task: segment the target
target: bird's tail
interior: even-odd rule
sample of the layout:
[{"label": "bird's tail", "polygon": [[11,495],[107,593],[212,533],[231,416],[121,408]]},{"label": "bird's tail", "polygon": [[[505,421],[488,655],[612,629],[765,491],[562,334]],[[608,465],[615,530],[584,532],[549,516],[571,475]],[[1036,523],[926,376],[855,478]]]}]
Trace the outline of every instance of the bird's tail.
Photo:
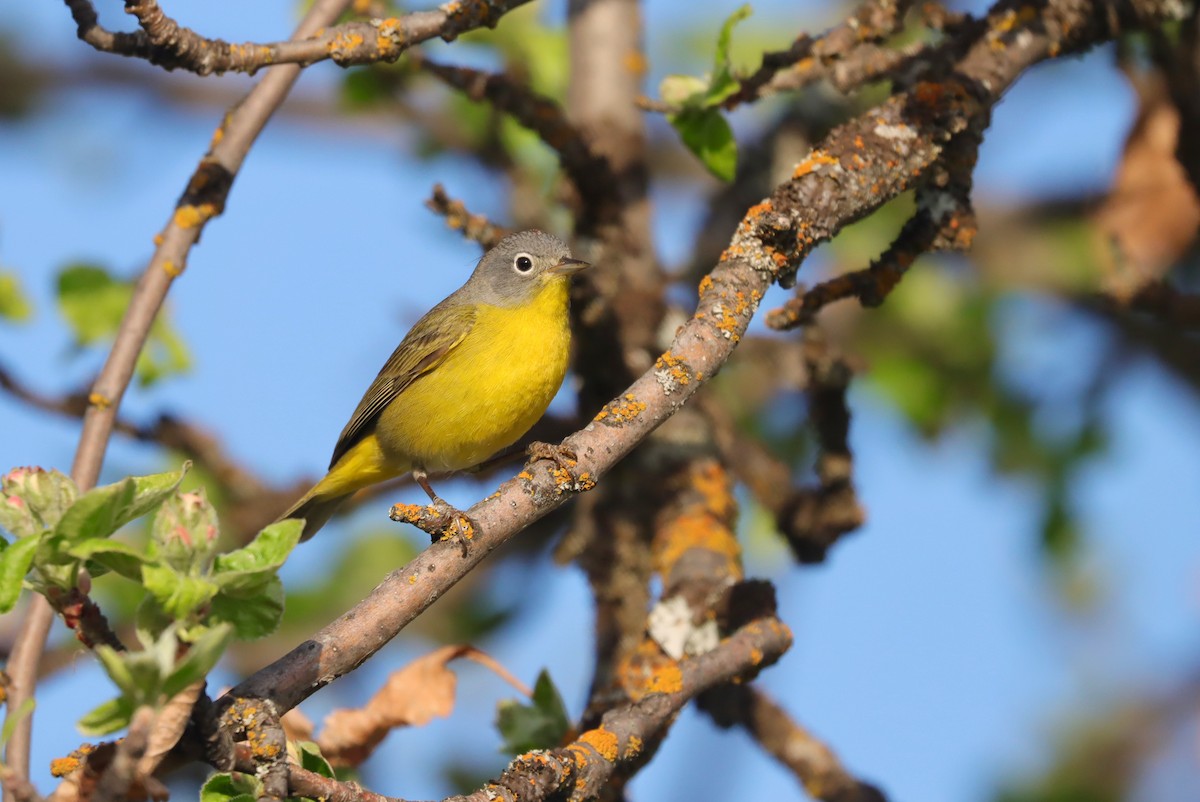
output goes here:
[{"label": "bird's tail", "polygon": [[343,503],[358,490],[404,473],[410,468],[389,462],[384,455],[374,434],[367,436],[342,456],[331,468],[324,478],[311,489],[294,505],[277,520],[300,518],[306,520],[300,541],[309,540],[330,518]]},{"label": "bird's tail", "polygon": [[278,520],[293,519],[304,519],[305,524],[300,538],[301,542],[308,540],[321,528],[325,525],[337,510],[353,493],[329,496],[317,494],[320,484],[311,490],[286,512],[280,516]]}]

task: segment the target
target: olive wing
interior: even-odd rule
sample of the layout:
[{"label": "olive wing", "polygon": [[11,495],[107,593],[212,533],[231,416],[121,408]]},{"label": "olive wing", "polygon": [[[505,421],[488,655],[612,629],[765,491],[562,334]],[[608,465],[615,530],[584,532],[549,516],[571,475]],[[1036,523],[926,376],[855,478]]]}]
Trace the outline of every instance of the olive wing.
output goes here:
[{"label": "olive wing", "polygon": [[372,431],[375,423],[384,409],[418,378],[438,367],[465,338],[474,326],[477,315],[473,306],[438,306],[426,314],[408,333],[387,361],[363,397],[340,435],[331,459],[330,468],[355,445]]}]

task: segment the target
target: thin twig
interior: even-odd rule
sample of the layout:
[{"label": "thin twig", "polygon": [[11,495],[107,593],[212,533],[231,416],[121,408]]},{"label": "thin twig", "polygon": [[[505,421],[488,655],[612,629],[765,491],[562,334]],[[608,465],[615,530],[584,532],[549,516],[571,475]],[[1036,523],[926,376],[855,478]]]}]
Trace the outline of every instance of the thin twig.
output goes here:
[{"label": "thin twig", "polygon": [[[843,22],[815,39],[803,33],[787,50],[765,53],[760,68],[741,81],[739,89],[722,103],[723,108],[730,109],[780,91],[793,90],[826,77],[833,77],[840,90],[847,91],[875,76],[884,74],[921,51],[924,47],[919,43],[903,50],[878,46],[898,29],[912,0],[867,0]],[[841,76],[834,71],[842,68]]]},{"label": "thin twig", "polygon": [[410,45],[437,36],[450,41],[463,32],[480,27],[494,27],[505,13],[530,0],[482,0],[478,2],[449,2],[434,10],[415,12],[398,17],[309,28],[300,36],[281,42],[232,44],[219,39],[208,39],[168,18],[155,0],[128,0],[124,10],[136,17],[141,29],[133,33],[111,32],[100,26],[91,0],[65,0],[77,25],[78,38],[102,52],[143,59],[166,69],[183,69],[202,75],[238,72],[253,74],[263,67],[286,65],[306,66],[328,59],[342,66],[381,62],[395,62]]},{"label": "thin twig", "polygon": [[449,196],[442,184],[438,183],[434,186],[431,197],[425,202],[426,208],[443,217],[450,228],[461,232],[464,237],[477,243],[485,250],[492,249],[509,231],[503,227],[494,224],[485,216],[471,213],[461,201]]},{"label": "thin twig", "polygon": [[881,790],[857,779],[847,771],[831,749],[793,719],[784,709],[758,689],[745,685],[727,684],[706,692],[698,700],[698,706],[723,728],[739,726],[745,729],[765,751],[793,772],[809,796],[827,802],[887,802]]},{"label": "thin twig", "polygon": [[615,191],[615,178],[607,161],[594,153],[580,131],[568,120],[562,107],[554,100],[534,92],[529,86],[506,75],[490,73],[472,68],[439,64],[415,50],[411,58],[417,66],[478,102],[485,101],[514,118],[522,125],[535,133],[557,153],[564,171],[576,186],[577,191],[591,202],[597,202],[602,197],[611,197]]}]

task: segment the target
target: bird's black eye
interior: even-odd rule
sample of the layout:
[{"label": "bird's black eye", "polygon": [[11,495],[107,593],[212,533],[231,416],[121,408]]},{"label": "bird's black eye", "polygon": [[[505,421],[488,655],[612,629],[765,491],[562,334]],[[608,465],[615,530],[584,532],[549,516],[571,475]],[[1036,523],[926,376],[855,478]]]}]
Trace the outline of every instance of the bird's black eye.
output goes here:
[{"label": "bird's black eye", "polygon": [[527,273],[533,269],[533,262],[530,256],[523,253],[516,256],[513,263],[516,270],[521,273]]}]

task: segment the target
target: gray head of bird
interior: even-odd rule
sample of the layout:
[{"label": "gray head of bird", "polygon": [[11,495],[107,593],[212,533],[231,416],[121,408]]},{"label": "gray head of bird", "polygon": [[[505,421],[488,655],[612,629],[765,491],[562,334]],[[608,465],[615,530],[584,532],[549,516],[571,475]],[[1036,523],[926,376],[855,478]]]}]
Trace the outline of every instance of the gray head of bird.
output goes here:
[{"label": "gray head of bird", "polygon": [[567,245],[554,236],[534,228],[508,235],[483,256],[464,289],[469,288],[479,300],[492,305],[510,307],[529,302],[550,285],[565,285],[571,275],[589,266],[587,262],[573,258]]}]

